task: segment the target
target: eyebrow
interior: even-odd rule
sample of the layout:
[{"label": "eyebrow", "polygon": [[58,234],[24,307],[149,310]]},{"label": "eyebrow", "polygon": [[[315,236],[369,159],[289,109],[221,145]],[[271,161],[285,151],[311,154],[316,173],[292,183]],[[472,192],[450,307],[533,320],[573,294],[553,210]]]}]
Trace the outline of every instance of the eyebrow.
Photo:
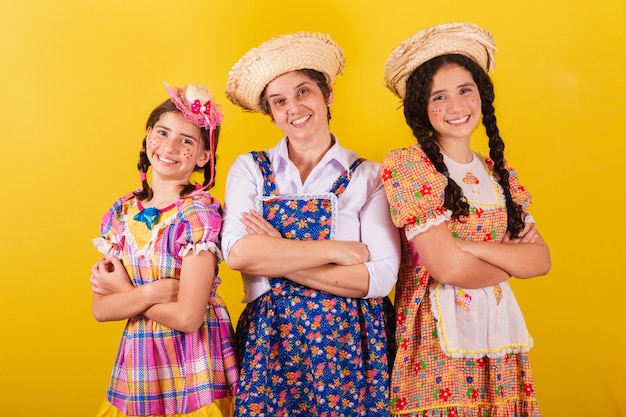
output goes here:
[{"label": "eyebrow", "polygon": [[[472,82],[468,82],[459,85],[455,88],[457,89],[465,87],[476,87],[476,84]],[[444,89],[440,89],[442,90],[433,91],[430,95],[430,97],[432,97],[448,90]]]},{"label": "eyebrow", "polygon": [[[163,125],[157,124],[153,127],[155,128],[159,128],[167,131],[170,132],[173,130]],[[199,139],[195,137],[195,136],[187,134],[183,132],[181,132],[181,135],[188,138],[193,139],[197,141]]]},{"label": "eyebrow", "polygon": [[[295,86],[296,87],[292,90],[297,90],[303,86],[306,85],[310,85],[311,83],[311,82],[307,80],[308,81],[304,81]],[[276,94],[272,94],[268,96],[268,99],[274,97],[282,95],[283,94],[277,93]]]}]

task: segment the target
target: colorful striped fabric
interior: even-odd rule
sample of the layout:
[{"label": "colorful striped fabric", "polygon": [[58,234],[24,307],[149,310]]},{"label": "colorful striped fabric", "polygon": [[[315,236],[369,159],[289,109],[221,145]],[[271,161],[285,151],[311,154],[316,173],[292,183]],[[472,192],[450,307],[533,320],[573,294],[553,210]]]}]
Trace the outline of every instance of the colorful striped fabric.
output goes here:
[{"label": "colorful striped fabric", "polygon": [[[238,369],[233,350],[233,331],[229,315],[225,305],[215,292],[221,281],[216,277],[213,284],[211,304],[207,306],[204,324],[194,333],[184,333],[164,326],[141,315],[129,319],[124,331],[107,394],[107,401],[125,415],[153,416],[191,413],[224,398],[232,397],[238,378]],[[209,250],[221,258],[219,250],[219,234],[221,226],[221,208],[219,202],[205,192],[190,198],[178,200],[175,210],[169,211],[151,231],[148,240],[131,233],[138,225],[130,226],[138,210],[135,198],[130,194],[119,199],[104,217],[101,226],[102,237],[93,241],[101,252],[121,258],[134,286],[139,286],[155,280],[180,277],[182,259],[187,253]]]}]

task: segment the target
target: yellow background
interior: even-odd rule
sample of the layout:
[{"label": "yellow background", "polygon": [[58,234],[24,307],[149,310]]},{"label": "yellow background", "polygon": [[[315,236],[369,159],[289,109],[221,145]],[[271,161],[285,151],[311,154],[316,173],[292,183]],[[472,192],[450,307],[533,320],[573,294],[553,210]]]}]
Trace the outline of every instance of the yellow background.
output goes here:
[{"label": "yellow background", "polygon": [[[513,284],[536,344],[531,354],[540,404],[545,416],[626,416],[626,340],[623,254],[624,204],[623,174],[626,66],[626,13],[621,1],[601,0],[593,2],[529,0],[523,2],[450,0],[446,2],[335,0],[297,1],[96,0],[4,1],[0,4],[0,113],[1,279],[0,293],[1,335],[0,416],[91,416],[104,396],[123,323],[97,323],[90,314],[89,268],[99,255],[91,245],[103,213],[117,197],[139,185],[135,166],[147,116],[166,97],[163,80],[175,86],[190,82],[207,84],[224,107],[225,120],[220,141],[217,183],[214,194],[222,200],[226,171],[236,155],[254,149],[264,149],[276,143],[281,134],[264,116],[245,114],[225,99],[224,89],[229,69],[246,50],[273,36],[300,30],[327,32],[346,49],[347,67],[336,85],[331,128],[342,144],[378,161],[391,149],[414,143],[396,98],[383,87],[383,65],[392,48],[420,28],[450,21],[471,21],[487,27],[496,37],[496,108],[508,158],[535,199],[532,211],[552,251],[553,267],[549,276]],[[235,321],[242,309],[240,279],[223,264],[221,289]]]}]

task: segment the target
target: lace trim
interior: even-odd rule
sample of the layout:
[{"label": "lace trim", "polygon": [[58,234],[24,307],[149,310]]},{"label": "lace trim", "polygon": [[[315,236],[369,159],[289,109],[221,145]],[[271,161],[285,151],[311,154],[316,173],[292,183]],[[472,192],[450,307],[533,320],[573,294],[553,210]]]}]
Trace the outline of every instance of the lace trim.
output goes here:
[{"label": "lace trim", "polygon": [[193,243],[183,246],[180,250],[178,255],[182,258],[191,252],[195,255],[203,251],[209,251],[215,255],[220,263],[223,259],[222,253],[218,246],[213,242],[201,242],[199,243]]},{"label": "lace trim", "polygon": [[114,248],[114,244],[109,242],[108,240],[101,237],[92,239],[94,246],[100,253],[113,257],[120,259],[122,258],[122,254],[121,250]]},{"label": "lace trim", "polygon": [[430,219],[424,223],[417,226],[415,226],[408,231],[406,233],[407,240],[411,241],[414,237],[426,231],[431,227],[435,226],[448,221],[451,219],[452,213],[450,210],[446,210],[446,212],[442,215],[432,219]]}]

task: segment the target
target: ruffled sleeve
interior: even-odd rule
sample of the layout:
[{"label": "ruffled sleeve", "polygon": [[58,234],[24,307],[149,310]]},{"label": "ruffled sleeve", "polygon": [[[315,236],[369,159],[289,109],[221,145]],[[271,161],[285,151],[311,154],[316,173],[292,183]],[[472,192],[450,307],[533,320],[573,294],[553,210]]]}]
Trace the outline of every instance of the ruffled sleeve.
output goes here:
[{"label": "ruffled sleeve", "polygon": [[386,156],[381,165],[381,176],[390,206],[392,220],[397,227],[405,229],[406,236],[409,240],[430,227],[444,222],[450,219],[451,212],[443,208],[445,188],[447,184],[447,178],[438,172],[418,144],[407,148],[393,150]]},{"label": "ruffled sleeve", "polygon": [[220,243],[220,233],[222,221],[222,212],[220,202],[207,193],[200,193],[190,198],[184,199],[178,213],[175,232],[177,249],[178,255],[182,258],[190,252],[196,254],[203,250],[207,250],[217,255],[218,261],[222,261],[222,255],[219,247]]},{"label": "ruffled sleeve", "polygon": [[102,219],[100,226],[100,231],[101,237],[93,239],[94,245],[98,251],[106,255],[121,258],[125,239],[124,229],[125,221],[131,202],[134,197],[131,192],[117,200],[109,210],[105,214]]}]

